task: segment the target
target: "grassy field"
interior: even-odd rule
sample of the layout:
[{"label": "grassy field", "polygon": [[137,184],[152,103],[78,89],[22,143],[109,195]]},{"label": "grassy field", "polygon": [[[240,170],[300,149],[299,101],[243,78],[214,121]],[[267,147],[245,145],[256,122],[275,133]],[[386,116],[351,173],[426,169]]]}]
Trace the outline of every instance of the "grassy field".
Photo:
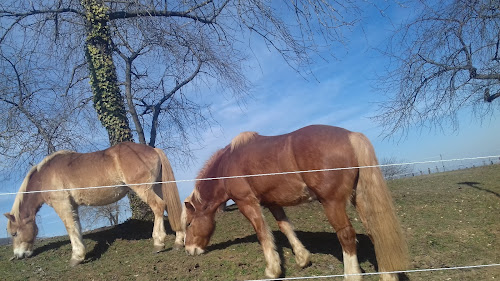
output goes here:
[{"label": "grassy field", "polygon": [[[0,246],[0,279],[5,280],[239,280],[264,278],[265,261],[252,226],[233,206],[225,213],[218,215],[216,231],[206,254],[194,257],[188,256],[182,251],[171,250],[175,235],[169,230],[167,250],[157,254],[152,253],[151,224],[130,221],[113,228],[89,233],[84,236],[88,252],[86,262],[74,268],[69,267],[68,262],[71,255],[71,246],[67,237],[37,241],[34,256],[25,260],[9,261],[12,254],[11,246]],[[409,245],[412,269],[422,269],[500,263],[500,164],[491,166],[390,181],[389,186],[392,192],[400,219]],[[286,209],[287,213],[294,224],[299,238],[312,254],[312,265],[302,270],[295,263],[293,253],[284,235],[280,233],[269,212],[265,213],[276,239],[277,248],[282,258],[284,277],[343,274],[342,252],[336,236],[328,223],[321,207],[317,202]],[[500,280],[500,266],[480,269],[411,273],[401,277],[406,280]],[[359,259],[363,272],[376,272],[376,262],[373,248],[353,210],[349,210],[357,232]],[[374,276],[367,276],[364,280],[379,280]],[[341,277],[327,280],[342,280]]]}]

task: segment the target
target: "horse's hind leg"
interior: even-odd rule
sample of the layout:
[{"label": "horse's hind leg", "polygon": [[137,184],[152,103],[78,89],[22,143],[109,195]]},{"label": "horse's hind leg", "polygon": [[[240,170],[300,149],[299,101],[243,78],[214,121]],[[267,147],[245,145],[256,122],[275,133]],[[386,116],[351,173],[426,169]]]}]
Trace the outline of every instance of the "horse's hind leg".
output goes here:
[{"label": "horse's hind leg", "polygon": [[149,205],[153,212],[154,216],[154,223],[152,236],[154,244],[154,251],[159,252],[164,249],[165,245],[165,240],[167,236],[165,230],[164,222],[164,218],[165,204],[162,199],[155,194],[150,185],[144,185],[140,186],[132,186],[131,188],[137,195],[140,199]]},{"label": "horse's hind leg", "polygon": [[182,249],[184,246],[185,232],[183,231],[176,231],[176,236],[174,244],[173,249],[178,250]]},{"label": "horse's hind leg", "polygon": [[241,213],[250,221],[256,232],[258,238],[262,247],[267,264],[265,272],[266,276],[270,278],[278,278],[281,274],[280,258],[275,248],[274,238],[271,233],[267,224],[263,217],[261,207],[258,203],[236,202]]},{"label": "horse's hind leg", "polygon": [[297,264],[302,268],[303,268],[310,264],[310,253],[304,246],[297,237],[293,229],[293,225],[289,221],[287,217],[283,208],[278,206],[274,206],[269,208],[271,212],[277,221],[278,225],[280,229],[285,235],[288,239],[293,249],[295,256]]},{"label": "horse's hind leg", "polygon": [[330,223],[333,227],[341,244],[343,251],[343,257],[345,280],[354,281],[362,280],[361,272],[356,253],[356,233],[349,220],[346,211],[346,202],[342,201],[334,201],[326,202],[322,202],[325,212]]},{"label": "horse's hind leg", "polygon": [[53,204],[53,208],[62,220],[65,226],[72,245],[72,257],[70,261],[70,266],[75,266],[79,264],[84,261],[85,257],[85,247],[83,241],[81,230],[81,226],[79,217],[78,212],[78,207],[71,204],[68,198],[68,202],[64,201],[60,203]]}]

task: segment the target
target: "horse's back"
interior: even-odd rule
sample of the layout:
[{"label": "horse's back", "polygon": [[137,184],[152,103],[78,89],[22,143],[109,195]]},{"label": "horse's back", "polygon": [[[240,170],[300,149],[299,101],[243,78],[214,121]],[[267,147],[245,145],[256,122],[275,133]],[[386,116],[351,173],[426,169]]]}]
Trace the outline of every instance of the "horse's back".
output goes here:
[{"label": "horse's back", "polygon": [[108,153],[115,158],[115,167],[123,176],[128,183],[153,182],[159,180],[155,178],[148,178],[148,176],[160,174],[161,165],[161,161],[160,157],[153,147],[147,145],[128,142],[124,142],[110,148]]},{"label": "horse's back", "polygon": [[231,162],[239,163],[240,167],[249,167],[261,173],[272,172],[267,165],[277,166],[273,169],[283,169],[304,170],[347,167],[352,166],[357,164],[351,142],[349,136],[354,132],[338,127],[323,125],[312,125],[297,130],[291,133],[275,136],[259,136],[242,146],[235,153],[231,152]]},{"label": "horse's back", "polygon": [[[342,168],[357,166],[357,161],[349,137],[351,132],[342,128],[323,125],[312,125],[287,134],[276,136],[259,136],[229,154],[225,161],[226,165],[225,176],[248,174],[260,174]],[[233,189],[233,194],[241,194],[242,198],[251,192],[258,193],[257,197],[265,204],[294,205],[315,196],[326,198],[339,191],[346,196],[351,192],[357,176],[357,170],[344,170],[277,175],[262,177],[254,177],[233,181],[240,190]],[[240,187],[248,184],[252,188]]]},{"label": "horse's back", "polygon": [[146,145],[129,142],[123,142],[106,149],[98,151],[86,153],[81,153],[73,152],[56,155],[43,166],[48,166],[52,169],[69,175],[67,176],[78,177],[78,173],[98,173],[108,173],[118,168],[117,165],[121,168],[129,167],[141,163],[142,165],[146,165],[150,162],[155,162],[159,157],[152,147]]},{"label": "horse's back", "polygon": [[[124,187],[111,187],[99,188],[103,186],[108,186],[121,185],[129,183],[138,183],[155,181],[157,178],[152,178],[152,174],[158,174],[160,160],[153,148],[143,145],[129,142],[125,142],[114,146],[104,150],[87,153],[78,153],[74,152],[55,156],[43,166],[41,171],[44,176],[44,188],[49,189],[77,189],[68,193],[77,204],[98,205],[103,205],[111,203],[121,198],[128,192],[128,188]],[[61,196],[55,195],[50,195],[54,199]]]},{"label": "horse's back", "polygon": [[[300,169],[316,169],[333,168],[348,167],[356,164],[354,152],[349,137],[352,133],[351,131],[338,127],[323,125],[312,125],[303,128],[291,133],[294,154],[298,165]],[[328,167],[324,166],[328,163]]]}]

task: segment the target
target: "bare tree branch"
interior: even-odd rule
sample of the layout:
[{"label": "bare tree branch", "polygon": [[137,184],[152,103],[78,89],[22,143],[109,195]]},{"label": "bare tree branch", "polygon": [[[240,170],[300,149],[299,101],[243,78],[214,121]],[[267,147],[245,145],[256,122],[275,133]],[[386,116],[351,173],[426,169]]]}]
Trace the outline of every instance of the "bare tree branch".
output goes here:
[{"label": "bare tree branch", "polygon": [[[201,138],[200,131],[216,123],[210,113],[208,98],[201,100],[201,93],[214,91],[227,93],[239,102],[247,95],[251,86],[245,71],[248,57],[253,54],[243,42],[264,41],[270,49],[278,52],[291,67],[298,71],[308,71],[312,56],[338,45],[342,46],[346,40],[343,34],[359,20],[359,5],[357,0],[335,1],[312,0],[278,1],[253,0],[249,1],[216,0],[186,1],[151,0],[104,1],[109,10],[110,38],[114,53],[112,63],[116,65],[120,88],[127,101],[128,117],[134,120],[135,130],[141,141],[147,143],[148,131],[151,145],[167,147],[175,162],[191,153],[193,144]],[[84,44],[87,28],[85,14],[80,1],[61,0],[49,2],[41,0],[0,2],[0,54],[10,58],[20,58],[27,71],[19,78],[32,89],[24,92],[32,98],[26,109],[50,133],[56,134],[51,139],[56,149],[77,144],[89,130],[102,132],[91,109],[89,84],[79,82],[89,78],[85,68]],[[11,104],[5,101],[12,99],[2,96],[2,121],[8,120],[0,130],[13,134],[12,127],[32,122]],[[9,81],[14,75],[1,73],[0,86],[11,92],[13,87]],[[27,130],[18,133],[20,138],[35,135],[39,143],[45,142],[45,137]],[[1,137],[2,153],[10,155],[11,142]],[[50,91],[49,102],[41,95]],[[35,155],[41,156],[41,151],[34,147]]]},{"label": "bare tree branch", "polygon": [[[461,0],[454,0],[437,2],[421,0],[420,5],[411,8],[421,11],[397,30],[388,42],[387,51],[383,52],[396,62],[395,66],[380,78],[380,91],[393,93],[389,102],[380,105],[378,114],[373,118],[384,127],[386,136],[390,136],[399,131],[405,133],[411,126],[430,127],[454,130],[458,129],[458,116],[462,109],[471,108],[480,120],[496,109],[491,106],[492,101],[499,97],[500,87],[500,60],[497,61],[500,24],[500,2],[484,0],[473,1]],[[496,93],[490,96],[490,92]]]}]

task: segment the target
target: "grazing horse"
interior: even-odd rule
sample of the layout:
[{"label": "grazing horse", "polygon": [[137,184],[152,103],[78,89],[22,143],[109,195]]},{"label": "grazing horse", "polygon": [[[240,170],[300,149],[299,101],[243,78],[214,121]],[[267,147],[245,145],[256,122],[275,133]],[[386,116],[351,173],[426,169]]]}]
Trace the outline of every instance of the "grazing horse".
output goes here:
[{"label": "grazing horse", "polygon": [[[244,132],[234,138],[230,144],[213,155],[199,173],[198,179],[224,177],[223,179],[197,181],[193,193],[186,199],[182,217],[183,224],[186,228],[185,248],[187,253],[192,255],[203,253],[215,229],[214,215],[221,204],[229,199],[234,201],[243,215],[250,221],[256,232],[264,253],[267,264],[265,274],[272,279],[281,276],[280,256],[275,249],[274,239],[263,217],[261,206],[267,207],[276,219],[280,229],[288,239],[293,249],[298,265],[305,268],[310,262],[310,253],[298,239],[284,211],[283,206],[293,206],[307,201],[318,200],[323,206],[326,216],[336,232],[343,251],[344,272],[346,280],[361,280],[360,269],[356,253],[356,234],[346,213],[346,204],[350,201],[355,205],[362,221],[374,245],[379,269],[382,272],[406,269],[408,262],[407,246],[392,203],[392,199],[379,168],[373,147],[367,138],[362,134],[335,127],[323,125],[313,125],[280,136],[261,136],[254,132]],[[398,280],[398,274],[381,274],[381,280]],[[296,172],[296,171],[325,170],[329,171]],[[259,174],[278,173],[273,175],[260,176]],[[243,175],[257,175],[259,176],[239,177]]]},{"label": "grazing horse", "polygon": [[[85,257],[85,252],[78,213],[78,205],[103,206],[117,201],[125,196],[131,188],[140,198],[150,206],[155,216],[153,231],[154,248],[157,252],[164,248],[166,235],[164,224],[164,212],[166,206],[170,224],[176,235],[174,249],[183,247],[184,232],[181,222],[182,205],[179,196],[176,183],[151,184],[158,181],[173,181],[174,177],[171,166],[164,152],[160,149],[141,144],[123,142],[105,150],[89,153],[78,153],[70,151],[58,151],[48,156],[30,170],[24,180],[17,195],[11,212],[4,215],[8,218],[7,230],[13,236],[14,259],[18,259],[31,256],[33,252],[33,244],[38,231],[35,219],[36,214],[44,202],[51,205],[62,220],[67,230],[72,246],[72,257],[69,264],[73,266],[82,262]],[[87,187],[110,186],[118,186],[95,189]]]}]

